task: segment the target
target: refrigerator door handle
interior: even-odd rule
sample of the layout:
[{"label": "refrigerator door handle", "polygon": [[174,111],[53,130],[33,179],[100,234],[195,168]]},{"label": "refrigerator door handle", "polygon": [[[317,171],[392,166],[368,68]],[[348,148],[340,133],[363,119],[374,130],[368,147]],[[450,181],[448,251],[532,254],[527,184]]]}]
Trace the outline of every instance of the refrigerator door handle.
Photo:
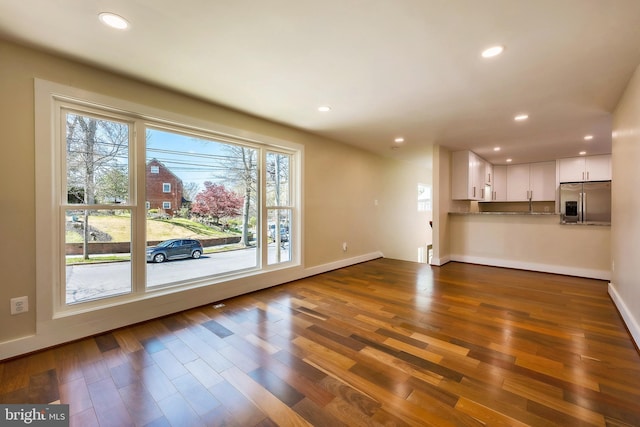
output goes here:
[{"label": "refrigerator door handle", "polygon": [[583,210],[582,217],[582,221],[585,222],[587,221],[587,216],[588,212],[587,205],[587,194],[586,192],[581,194],[583,199],[582,202],[582,212]]}]

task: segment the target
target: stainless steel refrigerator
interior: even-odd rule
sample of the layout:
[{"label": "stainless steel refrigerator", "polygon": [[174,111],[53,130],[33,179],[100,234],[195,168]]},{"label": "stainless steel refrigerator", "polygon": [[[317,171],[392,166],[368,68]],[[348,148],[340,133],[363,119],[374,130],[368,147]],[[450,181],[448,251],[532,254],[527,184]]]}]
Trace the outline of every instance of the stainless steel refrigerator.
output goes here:
[{"label": "stainless steel refrigerator", "polygon": [[562,222],[567,223],[598,224],[610,224],[611,218],[611,181],[600,181],[596,182],[582,182],[560,183],[560,206]]}]

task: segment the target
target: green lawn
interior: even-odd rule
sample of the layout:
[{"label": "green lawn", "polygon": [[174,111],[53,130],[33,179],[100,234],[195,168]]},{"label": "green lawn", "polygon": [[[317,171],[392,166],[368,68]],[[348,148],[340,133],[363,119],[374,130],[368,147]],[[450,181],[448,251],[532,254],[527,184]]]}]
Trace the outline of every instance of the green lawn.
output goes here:
[{"label": "green lawn", "polygon": [[[160,241],[172,238],[188,238],[203,239],[221,237],[237,236],[239,234],[232,232],[224,232],[212,227],[182,218],[175,218],[171,219],[147,219],[147,241]],[[130,217],[125,215],[94,215],[89,218],[89,224],[93,229],[109,234],[112,242],[130,242]],[[75,264],[126,261],[130,260],[130,254],[120,255],[91,255],[90,260],[84,260],[82,256],[67,257],[67,265]],[[72,230],[66,230],[66,243],[82,243],[81,227],[77,227]],[[211,253],[220,251],[238,249],[239,245],[226,245],[225,247],[206,248],[205,253]]]},{"label": "green lawn", "polygon": [[[224,232],[184,218],[175,218],[171,219],[147,219],[147,241],[159,241],[177,237],[202,239],[220,237],[234,236],[238,233],[228,232]],[[109,234],[112,242],[127,242],[131,240],[130,220],[129,216],[119,215],[96,215],[90,217],[89,222],[90,226],[96,229]],[[83,240],[79,227],[78,232],[74,231],[66,231],[66,243],[81,243]]]}]

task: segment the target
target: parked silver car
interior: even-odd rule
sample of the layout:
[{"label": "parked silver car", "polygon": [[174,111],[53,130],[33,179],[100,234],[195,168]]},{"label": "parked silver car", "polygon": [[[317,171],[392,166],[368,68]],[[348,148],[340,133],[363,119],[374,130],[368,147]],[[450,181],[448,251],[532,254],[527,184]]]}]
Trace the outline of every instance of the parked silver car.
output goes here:
[{"label": "parked silver car", "polygon": [[190,257],[196,259],[200,258],[203,252],[202,244],[198,240],[190,239],[171,239],[162,242],[155,246],[146,248],[146,257],[148,262],[153,262],[160,263],[166,260],[188,258]]}]

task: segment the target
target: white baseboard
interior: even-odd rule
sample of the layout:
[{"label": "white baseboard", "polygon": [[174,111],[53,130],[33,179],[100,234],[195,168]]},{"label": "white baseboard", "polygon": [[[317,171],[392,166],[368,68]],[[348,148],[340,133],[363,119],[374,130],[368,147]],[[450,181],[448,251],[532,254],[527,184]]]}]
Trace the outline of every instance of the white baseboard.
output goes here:
[{"label": "white baseboard", "polygon": [[604,280],[611,280],[611,272],[609,271],[567,266],[526,262],[522,261],[491,258],[462,255],[451,255],[449,260],[454,261],[492,266],[542,272]]},{"label": "white baseboard", "polygon": [[439,266],[441,266],[453,260],[448,256],[444,256],[446,257],[432,257],[431,260],[430,265]]},{"label": "white baseboard", "polygon": [[38,322],[37,333],[0,343],[0,361],[6,359],[116,329],[125,326],[175,313],[181,311],[267,288],[382,257],[382,252],[373,252],[309,268],[293,267],[242,277],[172,293],[148,297],[102,309]]},{"label": "white baseboard", "polygon": [[608,292],[616,307],[620,313],[626,326],[635,342],[636,346],[640,348],[640,324],[636,319],[633,314],[627,307],[623,300],[615,288],[614,284],[609,283],[608,288]]},{"label": "white baseboard", "polygon": [[366,254],[321,265],[308,268],[304,270],[304,277],[308,277],[356,264],[364,262],[383,257],[383,254],[380,252],[375,252]]}]

